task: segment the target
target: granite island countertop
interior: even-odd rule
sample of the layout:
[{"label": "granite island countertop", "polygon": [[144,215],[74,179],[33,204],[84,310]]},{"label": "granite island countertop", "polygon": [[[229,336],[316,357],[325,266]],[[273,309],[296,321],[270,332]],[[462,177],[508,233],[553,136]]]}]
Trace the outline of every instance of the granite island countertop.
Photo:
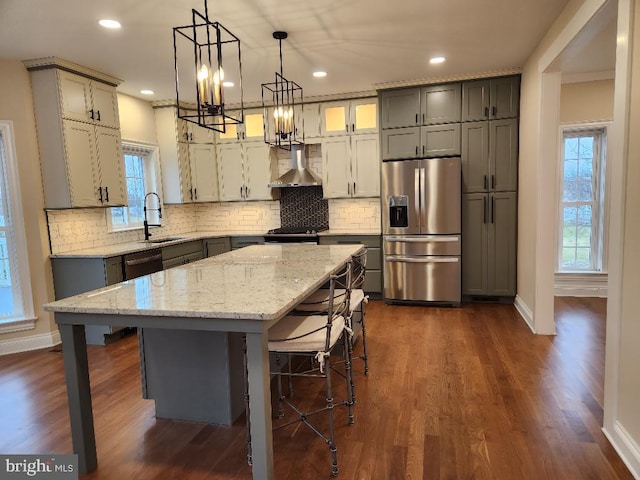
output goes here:
[{"label": "granite island countertop", "polygon": [[56,301],[45,305],[45,311],[73,313],[163,317],[239,319],[275,320],[284,315],[309,294],[322,285],[332,273],[337,272],[351,256],[359,252],[362,246],[356,245],[271,244],[250,246],[195,262]]}]

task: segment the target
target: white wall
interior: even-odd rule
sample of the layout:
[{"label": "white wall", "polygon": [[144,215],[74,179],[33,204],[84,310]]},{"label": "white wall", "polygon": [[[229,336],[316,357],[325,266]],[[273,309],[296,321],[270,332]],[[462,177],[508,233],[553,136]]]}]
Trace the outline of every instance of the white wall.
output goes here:
[{"label": "white wall", "polygon": [[[0,59],[0,119],[13,121],[16,151],[24,217],[34,308],[37,319],[34,330],[4,334],[0,334],[0,353],[31,348],[41,348],[58,342],[57,328],[51,315],[43,310],[42,305],[53,299],[53,287],[50,264],[48,257],[49,252],[42,183],[33,104],[29,73],[20,61]],[[34,342],[28,343],[25,338],[33,338]]]},{"label": "white wall", "polygon": [[588,122],[609,121],[613,119],[614,92],[614,79],[606,80],[568,83],[564,83],[561,88],[560,123],[575,123]]}]

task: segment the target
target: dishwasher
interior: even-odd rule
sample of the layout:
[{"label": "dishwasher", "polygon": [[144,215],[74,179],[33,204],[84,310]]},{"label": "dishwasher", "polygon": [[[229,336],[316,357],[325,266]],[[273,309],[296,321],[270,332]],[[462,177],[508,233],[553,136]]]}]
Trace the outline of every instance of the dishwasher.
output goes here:
[{"label": "dishwasher", "polygon": [[162,256],[161,249],[159,248],[142,251],[141,252],[124,255],[123,259],[124,267],[124,279],[128,280],[152,273],[160,271],[163,269]]}]

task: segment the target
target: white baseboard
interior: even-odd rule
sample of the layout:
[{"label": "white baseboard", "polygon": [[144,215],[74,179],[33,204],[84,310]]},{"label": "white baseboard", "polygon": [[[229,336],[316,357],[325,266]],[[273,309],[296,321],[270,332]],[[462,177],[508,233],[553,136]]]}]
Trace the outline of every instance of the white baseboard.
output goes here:
[{"label": "white baseboard", "polygon": [[531,310],[527,304],[523,300],[520,296],[516,295],[514,301],[514,305],[516,309],[525,322],[529,327],[533,333],[536,333],[534,326],[533,319],[533,314]]},{"label": "white baseboard", "polygon": [[629,434],[619,421],[616,421],[612,432],[603,426],[602,431],[630,471],[634,478],[640,480],[640,448],[636,442]]},{"label": "white baseboard", "polygon": [[49,333],[29,336],[16,339],[4,340],[0,340],[0,355],[5,355],[52,347],[61,343],[60,332],[56,329],[55,331]]},{"label": "white baseboard", "polygon": [[555,275],[555,285],[554,292],[555,296],[592,297],[607,298],[608,294],[608,274],[574,274],[560,273]]}]

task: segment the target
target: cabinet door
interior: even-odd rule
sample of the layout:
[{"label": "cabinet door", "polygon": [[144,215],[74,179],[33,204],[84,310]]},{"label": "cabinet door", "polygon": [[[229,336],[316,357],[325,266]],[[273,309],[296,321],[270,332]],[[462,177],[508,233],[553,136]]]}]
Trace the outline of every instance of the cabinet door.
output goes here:
[{"label": "cabinet door", "polygon": [[300,106],[302,113],[301,115],[298,111],[295,118],[297,131],[296,135],[299,136],[302,131],[302,119],[304,122],[304,137],[305,141],[310,140],[317,140],[321,138],[320,103],[310,103]]},{"label": "cabinet door", "polygon": [[210,144],[193,144],[189,146],[189,153],[191,180],[193,191],[193,201],[198,202],[213,202],[218,201],[218,180],[215,153],[215,146]]},{"label": "cabinet door", "polygon": [[492,79],[490,85],[491,119],[516,118],[519,113],[520,85],[520,77],[503,77],[505,78]]},{"label": "cabinet door", "polygon": [[384,91],[380,94],[381,124],[382,129],[405,127],[410,127],[419,125],[420,95],[420,88],[405,89]]},{"label": "cabinet door", "polygon": [[488,282],[487,286],[489,295],[504,296],[514,296],[516,292],[516,263],[517,201],[515,192],[497,192],[489,195],[489,217],[490,227],[488,231]]},{"label": "cabinet door", "polygon": [[121,139],[119,130],[105,127],[96,126],[95,131],[99,165],[100,169],[100,186],[102,190],[103,205],[116,206],[127,205],[128,201],[125,177],[124,160]]},{"label": "cabinet door", "polygon": [[487,191],[489,187],[489,166],[489,122],[485,121],[462,123],[462,153],[461,157],[462,179],[462,191],[465,193],[480,192]]},{"label": "cabinet door", "polygon": [[422,88],[420,96],[421,110],[421,121],[422,125],[430,125],[460,122],[461,116],[461,83],[437,85]]},{"label": "cabinet door", "polygon": [[460,155],[461,149],[461,130],[459,122],[458,124],[433,125],[421,127],[421,148],[422,156],[427,157],[434,157]]},{"label": "cabinet door", "polygon": [[488,250],[487,246],[488,214],[488,195],[484,193],[462,194],[461,258],[462,290],[462,295],[487,295],[487,276],[488,260],[487,256]]},{"label": "cabinet door", "polygon": [[262,111],[247,111],[245,114],[244,122],[240,136],[242,140],[255,141],[264,141],[264,134],[263,115]]},{"label": "cabinet door", "polygon": [[377,98],[364,98],[360,99],[352,100],[349,105],[349,117],[348,122],[349,132],[353,134],[360,134],[377,133],[378,129]]},{"label": "cabinet door", "polygon": [[92,80],[91,85],[93,112],[93,119],[97,125],[116,129],[120,129],[117,95],[115,87]]},{"label": "cabinet door", "polygon": [[462,122],[485,120],[489,118],[489,113],[490,101],[489,97],[490,93],[490,80],[478,80],[478,81],[463,82],[462,93]]},{"label": "cabinet door", "polygon": [[243,158],[244,172],[245,199],[250,200],[272,200],[271,189],[268,185],[271,180],[271,169],[270,148],[267,144],[261,143],[251,142],[244,144]]},{"label": "cabinet door", "polygon": [[380,195],[380,170],[379,151],[378,147],[379,143],[379,138],[377,134],[370,134],[368,135],[354,135],[351,139],[351,165],[352,183],[351,194],[355,197],[376,197]]},{"label": "cabinet door", "polygon": [[[181,122],[186,123],[187,134],[186,138],[188,142],[193,143],[209,144],[213,143],[213,131],[207,128],[202,127],[194,123],[181,121]],[[180,134],[180,130],[181,129],[177,128],[178,134]],[[179,136],[178,138],[183,138]]]},{"label": "cabinet door", "polygon": [[[227,123],[225,129],[224,133],[221,132],[217,133],[218,137],[218,141],[222,143],[235,142],[240,141],[241,124],[235,124]],[[229,115],[235,118],[237,118],[239,114],[239,111],[230,111]]]},{"label": "cabinet door", "polygon": [[63,120],[63,130],[70,198],[72,207],[78,207],[101,206],[98,195],[98,191],[100,178],[96,147],[94,125],[68,120]]},{"label": "cabinet door", "polygon": [[343,198],[351,195],[350,148],[350,136],[343,136],[332,138],[324,139],[322,143],[323,171],[323,196],[326,198]]},{"label": "cabinet door", "polygon": [[238,201],[243,199],[244,181],[243,183],[242,149],[242,145],[238,143],[233,144],[226,144],[218,145],[217,152],[218,173],[219,185],[220,189],[219,194],[221,201]]},{"label": "cabinet door", "polygon": [[191,172],[189,154],[189,147],[188,143],[178,142],[178,172],[179,176],[178,181],[179,181],[178,188],[180,198],[174,203],[188,203],[194,201],[193,190],[193,186],[191,182]]},{"label": "cabinet door", "polygon": [[207,239],[204,241],[205,249],[205,255],[208,257],[215,256],[227,252],[231,250],[230,240],[227,236],[222,238],[217,238]]},{"label": "cabinet door", "polygon": [[344,135],[349,132],[347,131],[348,117],[348,103],[346,102],[321,103],[322,131],[323,136],[327,136]]},{"label": "cabinet door", "polygon": [[66,71],[58,70],[58,76],[60,88],[62,117],[66,119],[76,120],[82,122],[92,123],[93,119],[89,116],[92,109],[90,80],[86,78]]},{"label": "cabinet door", "polygon": [[517,187],[518,137],[518,119],[504,119],[504,120],[489,121],[489,168],[490,184],[491,190],[500,191],[515,191]]},{"label": "cabinet door", "polygon": [[420,127],[412,127],[410,128],[401,128],[385,130],[381,131],[382,139],[382,160],[417,158],[419,156],[420,140]]}]

